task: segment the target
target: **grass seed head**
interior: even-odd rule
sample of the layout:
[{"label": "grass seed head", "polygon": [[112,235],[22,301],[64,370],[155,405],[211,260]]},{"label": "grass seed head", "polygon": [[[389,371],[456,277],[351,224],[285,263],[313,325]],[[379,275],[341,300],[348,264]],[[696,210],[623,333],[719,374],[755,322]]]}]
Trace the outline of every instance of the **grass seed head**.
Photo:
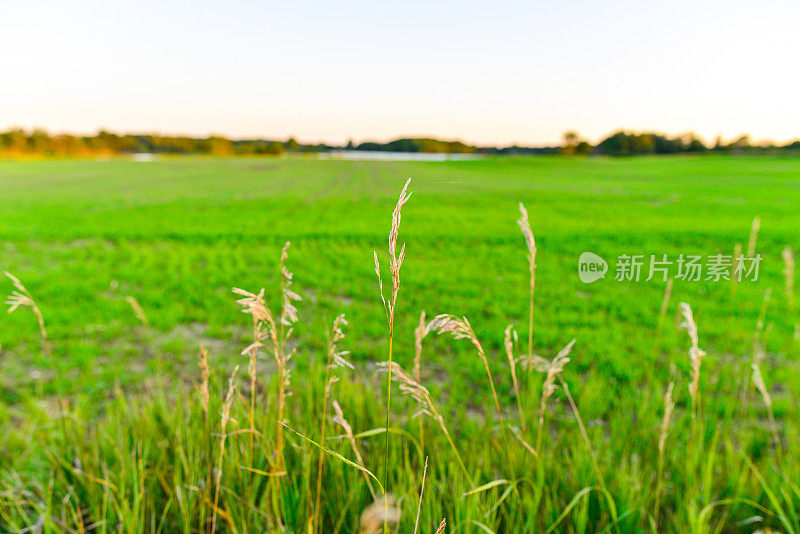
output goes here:
[{"label": "grass seed head", "polygon": [[751,363],[752,373],[752,380],[754,384],[762,396],[765,403],[770,410],[772,407],[772,401],[771,396],[768,390],[759,367],[758,363]]},{"label": "grass seed head", "polygon": [[426,335],[432,331],[437,331],[438,335],[449,333],[456,339],[468,339],[476,347],[483,358],[483,350],[467,318],[454,316],[449,314],[440,314],[430,321],[426,327],[424,333]]},{"label": "grass seed head", "polygon": [[426,314],[424,310],[420,314],[419,324],[415,329],[415,345],[414,368],[414,375],[417,380],[420,380],[421,376],[421,364],[422,342],[426,335]]},{"label": "grass seed head", "polygon": [[332,329],[331,340],[329,344],[329,359],[331,367],[346,367],[354,370],[354,366],[348,361],[344,357],[349,354],[349,351],[337,351],[337,343],[344,339],[345,335],[342,329],[342,327],[348,324],[344,314],[341,314],[335,318]]},{"label": "grass seed head", "polygon": [[785,289],[787,300],[788,309],[793,311],[795,302],[794,284],[795,261],[791,248],[787,246],[782,251],[784,262]]},{"label": "grass seed head", "polygon": [[670,383],[665,394],[665,406],[664,415],[662,421],[661,429],[658,446],[660,454],[663,455],[670,422],[675,406],[672,396],[673,393],[674,383]]},{"label": "grass seed head", "polygon": [[385,496],[377,500],[363,510],[360,519],[360,534],[383,534],[385,526],[390,528],[399,523],[401,515],[401,509],[396,505],[396,500],[390,493]]},{"label": "grass seed head", "polygon": [[38,322],[44,350],[48,357],[52,357],[52,353],[47,332],[44,321],[44,318],[37,304],[29,292],[17,277],[6,271],[4,273],[12,282],[16,290],[9,295],[5,302],[9,306],[8,313],[11,313],[20,307],[27,307],[31,309]]},{"label": "grass seed head", "polygon": [[129,304],[138,320],[141,322],[142,326],[147,327],[149,323],[143,309],[138,301],[135,297],[129,295],[124,298]]},{"label": "grass seed head", "polygon": [[695,413],[699,388],[699,384],[700,370],[703,357],[707,354],[699,346],[699,342],[697,326],[693,316],[692,309],[688,303],[682,302],[679,305],[679,311],[682,318],[679,328],[686,330],[691,342],[689,353],[691,368],[691,382],[688,387],[692,400],[692,417],[695,418]]},{"label": "grass seed head", "polygon": [[535,268],[536,245],[534,236],[530,225],[527,211],[521,201],[519,204],[519,208],[521,215],[517,222],[525,238],[531,270]]},{"label": "grass seed head", "polygon": [[548,378],[553,377],[562,372],[566,364],[572,360],[568,357],[576,341],[574,338],[566,346],[561,349],[553,359],[549,361],[539,356],[536,356],[532,359],[531,364],[536,370],[547,374]]},{"label": "grass seed head", "polygon": [[208,364],[206,347],[202,345],[200,347],[200,359],[199,364],[201,371],[201,377],[202,379],[200,389],[203,412],[207,414],[208,413],[209,399],[210,401],[209,384],[210,370]]},{"label": "grass seed head", "polygon": [[753,258],[756,253],[756,249],[757,237],[760,229],[761,223],[760,217],[756,216],[752,222],[751,231],[748,242],[747,258]]},{"label": "grass seed head", "polygon": [[429,391],[426,387],[422,385],[409,375],[400,365],[394,362],[380,362],[377,364],[379,371],[387,373],[391,372],[392,381],[398,383],[401,392],[411,397],[418,403],[419,410],[414,416],[427,415],[436,419],[442,418],[436,408]]},{"label": "grass seed head", "polygon": [[12,282],[16,290],[9,295],[6,300],[5,303],[9,306],[8,313],[11,313],[20,307],[33,307],[35,304],[30,294],[18,278],[6,271],[4,273]]},{"label": "grass seed head", "polygon": [[[297,309],[293,303],[302,299],[299,295],[290,289],[293,282],[293,275],[289,270],[286,264],[288,257],[288,250],[291,243],[287,241],[282,249],[280,262],[281,278],[282,300],[281,323],[285,326],[290,327],[298,321]],[[289,337],[289,332],[286,337]]]},{"label": "grass seed head", "polygon": [[235,395],[236,387],[235,378],[239,368],[237,364],[228,381],[228,387],[221,413],[221,431],[224,436],[228,422],[235,421],[230,415]]}]

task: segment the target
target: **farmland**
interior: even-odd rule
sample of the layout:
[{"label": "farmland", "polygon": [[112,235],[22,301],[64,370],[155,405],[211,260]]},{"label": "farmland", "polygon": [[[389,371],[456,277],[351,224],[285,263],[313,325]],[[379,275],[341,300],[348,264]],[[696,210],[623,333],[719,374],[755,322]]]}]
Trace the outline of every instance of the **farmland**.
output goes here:
[{"label": "farmland", "polygon": [[[37,499],[48,493],[48,450],[66,450],[48,431],[48,400],[67,397],[75,408],[75,424],[87,431],[98,420],[112,435],[132,411],[134,421],[164,409],[165,426],[177,425],[182,413],[169,413],[170,395],[196,389],[199,345],[207,347],[217,411],[234,364],[246,371],[253,327],[236,302],[233,286],[256,292],[264,286],[267,306],[280,307],[280,254],[286,240],[294,290],[300,295],[291,378],[297,389],[285,423],[314,437],[319,431],[321,376],[333,319],[343,312],[349,324],[340,345],[354,366],[334,388],[356,432],[381,426],[385,406],[375,363],[387,358],[388,332],[373,262],[374,249],[382,265],[384,286],[391,287],[386,244],[397,194],[410,176],[413,194],[403,211],[399,242],[406,244],[394,329],[393,359],[406,369],[413,368],[415,330],[421,312],[467,316],[486,353],[505,420],[520,424],[502,333],[510,323],[519,331],[518,356],[527,350],[529,272],[525,243],[517,223],[520,201],[526,206],[537,245],[532,351],[548,359],[575,338],[564,376],[597,452],[587,453],[570,407],[560,391],[553,396],[553,432],[544,432],[548,461],[534,459],[497,423],[484,365],[469,342],[430,334],[422,353],[421,377],[455,432],[473,480],[459,480],[449,496],[445,480],[461,476],[445,441],[430,437],[432,471],[422,517],[427,532],[442,517],[468,531],[478,523],[496,531],[543,530],[554,523],[569,531],[652,528],[654,455],[667,385],[672,381],[679,415],[670,438],[687,442],[668,453],[662,517],[664,531],[726,527],[759,514],[768,525],[783,525],[780,511],[755,476],[738,475],[747,453],[775,486],[797,472],[796,444],[800,313],[785,290],[783,249],[800,250],[800,159],[678,155],[670,158],[495,158],[442,162],[345,161],[304,158],[165,158],[146,163],[127,159],[0,161],[0,269],[17,276],[40,305],[53,353],[43,351],[34,317],[20,309],[0,320],[0,422],[4,427],[0,471],[5,488],[5,521],[17,526],[43,512],[33,504],[11,505],[20,486],[37,487]],[[763,257],[757,281],[674,280],[667,309],[659,320],[666,285],[663,280],[615,281],[614,260],[621,255],[732,255],[738,242],[746,251],[754,217],[761,218],[755,249]],[[361,475],[328,459],[331,481],[349,488],[344,510],[330,504],[322,512],[324,524],[347,532],[369,499]],[[705,352],[700,380],[703,425],[691,418],[689,337],[676,326],[680,301],[691,305]],[[395,439],[391,460],[401,467],[388,478],[404,497],[402,532],[413,528],[421,462]],[[755,338],[764,353],[759,359],[783,441],[786,471],[772,470],[773,445],[765,406],[750,384]],[[174,497],[165,496],[136,512],[106,511],[108,526],[129,512],[134,524],[164,524],[167,532],[192,513],[157,508]],[[270,508],[293,531],[303,530],[305,494],[300,484],[279,504],[268,489]],[[518,369],[528,425],[535,428],[542,376]],[[586,285],[578,278],[578,257],[588,250],[609,261],[607,278]],[[408,400],[395,393],[396,424],[416,433]],[[98,508],[104,487],[87,484],[75,509]],[[257,365],[266,397],[272,396],[273,361],[263,354]],[[800,494],[789,483],[779,500],[790,525]],[[316,452],[297,439],[293,461],[302,467],[304,454],[315,457],[314,469],[297,467],[315,482]],[[365,461],[383,474],[381,437],[374,437]],[[507,496],[503,483],[462,499],[461,494],[481,483],[500,479],[517,481]],[[150,408],[122,407],[111,399],[156,399]],[[230,525],[239,524],[233,499],[226,507]],[[596,481],[595,453],[607,480]],[[24,446],[31,436],[41,436],[41,445]],[[481,461],[482,442],[495,442]],[[583,487],[601,487],[601,492],[579,494]],[[11,281],[3,280],[3,294],[12,293]],[[138,317],[128,296],[142,307]],[[636,493],[634,480],[649,490]],[[251,397],[244,378],[242,396]]]}]

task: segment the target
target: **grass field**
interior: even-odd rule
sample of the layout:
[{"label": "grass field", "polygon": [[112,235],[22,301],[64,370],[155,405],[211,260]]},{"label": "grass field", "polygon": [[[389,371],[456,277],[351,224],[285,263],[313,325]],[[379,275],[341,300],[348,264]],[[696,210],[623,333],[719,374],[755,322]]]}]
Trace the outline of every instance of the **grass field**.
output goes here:
[{"label": "grass field", "polygon": [[[385,425],[385,396],[374,363],[387,358],[388,333],[371,256],[376,249],[390,287],[386,246],[392,210],[405,180],[412,176],[413,197],[404,208],[399,240],[407,245],[393,339],[393,359],[407,370],[414,366],[414,332],[421,313],[466,315],[486,352],[505,421],[520,426],[502,334],[513,323],[520,334],[517,356],[527,351],[529,273],[524,239],[517,224],[519,201],[527,207],[538,247],[533,332],[533,352],[549,359],[573,338],[577,339],[563,375],[588,430],[592,453],[562,390],[553,395],[542,449],[534,457],[497,419],[484,365],[469,342],[431,335],[424,342],[421,375],[454,434],[470,475],[464,476],[433,421],[426,430],[431,462],[419,531],[432,533],[444,515],[458,531],[638,531],[649,529],[703,532],[772,526],[797,532],[798,477],[798,314],[785,291],[783,247],[800,250],[800,159],[712,157],[618,159],[539,157],[440,162],[366,162],[305,159],[179,158],[145,162],[126,160],[0,161],[0,268],[20,277],[44,314],[53,354],[43,353],[34,316],[19,310],[0,321],[0,472],[4,486],[0,517],[13,530],[41,517],[48,529],[95,525],[97,530],[152,531],[204,531],[214,507],[199,497],[190,506],[175,488],[194,493],[219,440],[212,433],[232,365],[242,366],[242,394],[248,402],[247,357],[238,355],[252,340],[252,322],[242,313],[230,288],[265,289],[267,305],[280,307],[280,251],[287,240],[299,312],[287,425],[319,439],[327,341],[334,318],[344,312],[349,323],[340,346],[356,366],[333,389],[356,433]],[[255,532],[281,524],[293,532],[304,531],[313,512],[317,448],[291,434],[286,477],[265,477],[258,496],[237,464],[274,468],[275,457],[233,443],[219,512],[223,528]],[[620,255],[733,254],[737,242],[747,249],[752,219],[761,218],[756,251],[763,256],[758,282],[675,281],[660,335],[656,335],[665,282],[615,282],[613,260]],[[402,502],[401,532],[413,531],[422,465],[418,445],[400,433],[418,433],[409,402],[395,392],[390,468],[385,470],[381,434],[363,437],[365,462]],[[371,497],[361,473],[328,457],[320,531],[351,531]],[[179,470],[159,444],[197,415],[198,349],[201,343],[209,349],[215,415],[177,440],[188,447]],[[690,417],[688,336],[676,327],[679,301],[692,305],[703,350],[699,422]],[[665,459],[663,490],[656,491],[656,456],[666,387],[672,381],[677,408]],[[775,448],[765,404],[752,385],[750,368],[757,334],[765,351],[761,364],[784,445]],[[542,375],[517,369],[528,428],[522,438],[535,443]],[[588,250],[610,261],[607,279],[584,285],[577,275],[578,256]],[[274,397],[274,359],[264,354],[259,361],[259,399]],[[69,430],[62,432],[45,399],[70,398]],[[270,449],[275,407],[271,399],[260,416]],[[248,426],[247,401],[234,406],[240,428]],[[461,493],[492,480],[505,481],[465,498]],[[144,325],[125,298],[134,296],[147,317]],[[757,328],[766,290],[772,290],[761,330]],[[327,443],[352,459],[347,441]],[[654,500],[660,500],[661,520],[653,517]]]}]

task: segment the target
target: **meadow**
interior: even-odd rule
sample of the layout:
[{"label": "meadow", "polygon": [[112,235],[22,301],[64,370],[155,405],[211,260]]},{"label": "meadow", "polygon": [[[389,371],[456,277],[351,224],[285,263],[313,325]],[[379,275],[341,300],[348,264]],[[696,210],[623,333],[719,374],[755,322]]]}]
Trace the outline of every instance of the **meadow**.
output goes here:
[{"label": "meadow", "polygon": [[[125,159],[0,161],[0,269],[16,275],[38,305],[47,328],[48,350],[29,309],[18,309],[0,321],[0,526],[10,531],[191,532],[228,531],[353,532],[374,498],[399,532],[434,532],[445,517],[447,532],[752,531],[768,527],[798,533],[800,498],[798,455],[798,309],[786,277],[785,247],[800,251],[800,159],[678,155],[622,159],[554,157],[496,158],[443,162],[340,161],[305,158],[166,158],[146,163]],[[738,245],[763,255],[758,281],[673,281],[666,300],[664,280],[625,281],[614,281],[614,259],[621,255],[733,254]],[[413,194],[402,210],[399,244],[406,243],[391,339],[372,258],[377,251],[386,299],[393,293],[387,240],[398,195],[409,176]],[[415,344],[422,310],[429,321],[440,313],[468,318],[464,340],[431,331]],[[535,297],[529,337],[529,266],[525,239],[518,225],[520,201],[527,209],[536,245]],[[578,256],[588,250],[609,261],[607,278],[587,285],[578,278]],[[393,361],[410,373],[402,392],[394,386],[388,429],[386,379],[379,363],[392,351]],[[281,275],[281,250],[290,242],[283,265],[292,272],[298,319],[281,328],[287,278]],[[201,344],[208,351],[208,397],[198,363]],[[563,370],[549,360],[575,339]],[[232,287],[252,292],[244,315]],[[519,339],[506,354],[506,326],[514,324]],[[674,411],[665,419],[665,394],[671,382]],[[327,365],[341,351],[354,368]],[[278,325],[273,331],[260,308],[267,306]],[[696,323],[699,341],[694,344],[684,325]],[[705,351],[698,373],[689,354]],[[393,503],[381,502],[381,486],[393,495]],[[237,364],[240,374],[230,390],[228,379]],[[14,292],[13,280],[5,279],[2,294]],[[752,379],[755,361],[765,384]],[[259,344],[252,373],[253,335]],[[415,420],[419,400],[428,414]],[[761,229],[751,237],[754,217]]]}]

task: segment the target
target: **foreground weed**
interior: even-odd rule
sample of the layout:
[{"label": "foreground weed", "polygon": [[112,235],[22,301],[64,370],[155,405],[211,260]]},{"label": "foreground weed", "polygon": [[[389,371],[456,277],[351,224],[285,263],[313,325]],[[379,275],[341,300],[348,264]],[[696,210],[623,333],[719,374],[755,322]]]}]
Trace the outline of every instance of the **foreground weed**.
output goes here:
[{"label": "foreground weed", "polygon": [[538,356],[534,356],[528,363],[529,368],[534,369],[545,374],[545,378],[540,399],[539,416],[537,434],[536,451],[540,451],[544,424],[544,418],[548,400],[553,394],[557,387],[556,380],[566,365],[571,360],[568,356],[575,342],[574,338],[550,361]]},{"label": "foreground weed", "polygon": [[398,382],[401,391],[414,399],[418,406],[419,410],[417,416],[422,415],[426,415],[432,418],[438,423],[458,462],[466,478],[473,484],[471,476],[445,424],[444,419],[436,406],[428,389],[422,385],[418,383],[409,375],[395,362],[380,362],[378,365],[380,370],[392,376],[392,380]]},{"label": "foreground weed", "polygon": [[36,302],[20,280],[8,272],[3,273],[12,281],[15,289],[7,298],[6,303],[9,306],[8,313],[12,313],[17,309],[21,307],[26,307],[30,308],[37,320],[39,328],[43,348],[48,358],[52,358],[52,352],[43,316]]},{"label": "foreground weed", "polygon": [[[320,443],[325,443],[328,412],[328,401],[331,389],[334,383],[338,381],[338,377],[331,375],[331,371],[339,367],[345,367],[353,369],[353,365],[343,357],[350,353],[346,351],[339,351],[337,345],[345,337],[342,327],[348,323],[343,314],[335,318],[329,340],[325,376],[322,419],[320,425]],[[320,451],[318,459],[316,494],[314,509],[314,531],[319,530],[319,513],[322,485],[322,478],[324,454]]]},{"label": "foreground weed", "polygon": [[397,245],[402,209],[412,195],[407,191],[411,181],[410,177],[402,189],[393,213],[391,229],[389,235],[388,245],[392,288],[391,296],[388,303],[383,294],[383,288],[377,252],[373,251],[375,269],[379,284],[379,292],[387,314],[389,336],[388,347],[388,360],[389,364],[386,391],[387,400],[386,411],[386,434],[384,466],[384,485],[388,485],[389,436],[391,404],[391,393],[393,350],[395,315],[396,304],[400,285],[400,270],[405,257],[405,244],[402,245],[398,256]]},{"label": "foreground weed", "polygon": [[684,302],[680,302],[679,308],[682,319],[681,328],[686,330],[691,342],[689,350],[689,354],[691,366],[691,381],[689,385],[689,390],[691,398],[691,413],[693,428],[697,418],[700,374],[702,360],[706,353],[699,346],[698,331],[690,305]]},{"label": "foreground weed", "polygon": [[458,317],[447,314],[437,315],[426,327],[426,332],[437,331],[439,335],[446,333],[452,334],[455,339],[468,339],[476,349],[486,371],[500,425],[503,426],[503,421],[498,398],[494,384],[494,380],[489,366],[488,359],[480,342],[474,332],[471,325],[466,317]]}]

